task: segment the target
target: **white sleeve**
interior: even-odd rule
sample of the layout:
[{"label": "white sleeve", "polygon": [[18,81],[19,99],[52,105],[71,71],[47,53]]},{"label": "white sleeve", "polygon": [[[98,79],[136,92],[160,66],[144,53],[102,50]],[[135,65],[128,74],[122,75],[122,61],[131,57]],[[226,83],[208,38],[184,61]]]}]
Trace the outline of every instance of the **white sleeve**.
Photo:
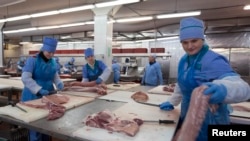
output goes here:
[{"label": "white sleeve", "polygon": [[106,68],[103,72],[99,77],[100,78],[105,82],[107,81],[111,73],[111,68],[110,70],[107,66]]},{"label": "white sleeve", "polygon": [[250,99],[250,89],[249,84],[245,82],[245,81],[240,78],[240,76],[227,76],[222,79],[218,80],[214,80],[213,83],[218,84],[223,84],[226,88],[227,89],[227,93],[226,97],[224,101],[226,103],[236,103],[246,101],[249,99]]},{"label": "white sleeve", "polygon": [[42,87],[36,83],[36,82],[32,77],[32,73],[28,72],[23,72],[21,78],[24,85],[26,87],[34,94],[36,94]]},{"label": "white sleeve", "polygon": [[172,105],[177,106],[179,105],[182,99],[182,96],[180,88],[178,84],[176,84],[175,87],[174,92],[168,100]]},{"label": "white sleeve", "polygon": [[57,72],[54,77],[54,82],[56,85],[56,87],[59,83],[63,83],[62,82]]}]

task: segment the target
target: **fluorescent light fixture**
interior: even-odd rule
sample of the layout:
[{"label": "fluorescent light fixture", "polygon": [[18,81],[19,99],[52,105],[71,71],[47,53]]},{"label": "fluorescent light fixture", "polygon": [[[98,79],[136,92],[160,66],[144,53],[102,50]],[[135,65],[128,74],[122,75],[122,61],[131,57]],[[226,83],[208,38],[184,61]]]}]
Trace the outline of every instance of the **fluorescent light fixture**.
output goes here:
[{"label": "fluorescent light fixture", "polygon": [[94,21],[88,21],[86,22],[84,23],[86,24],[94,24]]},{"label": "fluorescent light fixture", "polygon": [[71,24],[59,25],[60,28],[69,27],[78,26],[85,25],[85,23],[83,22],[81,23],[75,23]]},{"label": "fluorescent light fixture", "polygon": [[180,37],[178,36],[172,36],[174,37],[169,37],[161,38],[157,38],[157,41],[166,40],[178,39]]},{"label": "fluorescent light fixture", "polygon": [[32,16],[28,15],[24,15],[15,17],[9,18],[7,18],[6,21],[15,21],[24,19],[28,19]]},{"label": "fluorescent light fixture", "polygon": [[139,2],[141,0],[115,0],[117,1],[113,1],[100,3],[95,4],[95,5],[97,8],[104,7],[112,6],[119,5],[127,4]]},{"label": "fluorescent light fixture", "polygon": [[113,41],[113,43],[120,44],[124,43],[122,44],[128,44],[135,43],[135,41]]},{"label": "fluorescent light fixture", "polygon": [[120,19],[116,20],[117,23],[128,22],[133,22],[140,21],[151,20],[154,18],[151,16],[147,16],[143,17],[131,18],[124,19]]},{"label": "fluorescent light fixture", "polygon": [[37,28],[25,28],[25,29],[11,30],[7,31],[3,31],[4,34],[11,33],[16,33],[30,31],[37,30]]},{"label": "fluorescent light fixture", "polygon": [[35,26],[34,28],[29,28],[21,29],[17,30],[20,32],[33,31],[38,29],[36,28]]},{"label": "fluorescent light fixture", "polygon": [[69,8],[58,10],[60,13],[66,13],[78,11],[90,9],[92,9],[96,7],[93,5],[84,5],[86,6],[82,6]]},{"label": "fluorescent light fixture", "polygon": [[59,14],[59,11],[57,10],[53,10],[55,11],[50,11],[38,13],[33,14],[29,15],[33,18],[36,17],[39,17],[46,16]]},{"label": "fluorescent light fixture", "polygon": [[155,39],[148,39],[144,40],[140,40],[134,41],[138,43],[139,42],[146,42],[155,41]]},{"label": "fluorescent light fixture", "polygon": [[6,22],[6,19],[0,19],[0,23],[2,23]]},{"label": "fluorescent light fixture", "polygon": [[157,15],[156,18],[159,19],[170,18],[181,17],[192,16],[196,16],[201,14],[201,11],[193,11],[191,12],[187,12],[179,13],[169,14]]},{"label": "fluorescent light fixture", "polygon": [[250,10],[250,5],[246,5],[246,7],[245,5],[243,9],[246,10]]},{"label": "fluorescent light fixture", "polygon": [[39,27],[36,29],[41,30],[50,29],[61,28],[58,26],[45,26],[43,27]]},{"label": "fluorescent light fixture", "polygon": [[11,30],[7,31],[3,31],[4,34],[14,33],[18,33],[18,30]]}]

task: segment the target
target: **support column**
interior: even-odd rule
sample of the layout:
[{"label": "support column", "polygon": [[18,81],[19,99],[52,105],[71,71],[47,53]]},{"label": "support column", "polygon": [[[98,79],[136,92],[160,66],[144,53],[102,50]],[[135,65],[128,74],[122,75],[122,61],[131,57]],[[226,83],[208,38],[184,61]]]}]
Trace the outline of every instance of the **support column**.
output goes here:
[{"label": "support column", "polygon": [[[108,7],[92,9],[95,14],[94,21],[94,50],[96,58],[99,59],[103,60],[103,61],[107,66],[111,66],[112,62],[112,47],[113,29],[113,24],[112,22],[108,22],[109,20],[109,15],[117,12],[120,7]],[[112,13],[111,12],[112,10]]]},{"label": "support column", "polygon": [[0,56],[1,54],[0,61],[0,67],[3,67],[4,63],[3,64],[4,56],[4,52],[3,54],[4,51],[3,42],[4,44],[3,39],[3,31],[2,33],[3,29],[2,29],[4,25],[4,23],[0,23],[0,30],[1,28],[0,37]]}]

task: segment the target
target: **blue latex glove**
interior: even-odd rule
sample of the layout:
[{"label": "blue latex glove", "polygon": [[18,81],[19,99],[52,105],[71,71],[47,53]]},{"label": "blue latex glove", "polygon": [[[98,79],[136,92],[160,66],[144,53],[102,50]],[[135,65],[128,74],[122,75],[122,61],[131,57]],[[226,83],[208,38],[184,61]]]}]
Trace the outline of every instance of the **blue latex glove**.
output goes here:
[{"label": "blue latex glove", "polygon": [[161,104],[160,105],[160,109],[163,110],[170,111],[174,109],[174,107],[171,103],[167,101],[168,102],[165,102]]},{"label": "blue latex glove", "polygon": [[208,86],[207,90],[206,88],[203,93],[206,95],[211,94],[212,94],[210,98],[209,103],[214,104],[222,103],[224,100],[227,94],[227,90],[225,86],[222,84],[215,84],[210,82],[208,83],[204,84]]},{"label": "blue latex glove", "polygon": [[49,91],[42,89],[40,89],[38,93],[39,96],[39,94],[43,96],[50,94],[49,93]]},{"label": "blue latex glove", "polygon": [[64,84],[62,82],[57,85],[57,89],[60,91],[63,90],[64,86]]},{"label": "blue latex glove", "polygon": [[96,84],[101,84],[102,83],[102,79],[100,78],[99,77],[96,81]]}]

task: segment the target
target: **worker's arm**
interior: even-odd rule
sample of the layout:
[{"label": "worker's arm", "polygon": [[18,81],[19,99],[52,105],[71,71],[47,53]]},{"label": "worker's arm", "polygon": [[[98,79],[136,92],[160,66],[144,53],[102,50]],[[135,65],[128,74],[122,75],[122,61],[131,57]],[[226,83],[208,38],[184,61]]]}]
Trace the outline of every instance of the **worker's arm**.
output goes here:
[{"label": "worker's arm", "polygon": [[223,78],[218,80],[215,80],[211,83],[217,84],[221,84],[225,86],[226,88],[227,94],[224,100],[225,103],[236,103],[246,101],[249,99],[250,99],[250,88],[248,83],[247,83],[243,80],[237,75],[233,75],[235,76],[227,76]]},{"label": "worker's arm", "polygon": [[174,90],[174,92],[168,100],[172,105],[177,106],[179,105],[182,99],[182,96],[180,88],[178,84],[176,84]]},{"label": "worker's arm", "polygon": [[22,81],[25,87],[27,87],[33,94],[37,94],[38,92],[42,87],[36,83],[36,82],[32,77],[33,70],[35,65],[35,58],[31,57],[29,58],[28,59],[25,66],[23,68],[23,72],[21,78]]},{"label": "worker's arm", "polygon": [[101,61],[98,62],[100,68],[104,71],[103,72],[98,78],[96,81],[97,84],[99,84],[103,82],[107,81],[111,73],[111,70]]}]

